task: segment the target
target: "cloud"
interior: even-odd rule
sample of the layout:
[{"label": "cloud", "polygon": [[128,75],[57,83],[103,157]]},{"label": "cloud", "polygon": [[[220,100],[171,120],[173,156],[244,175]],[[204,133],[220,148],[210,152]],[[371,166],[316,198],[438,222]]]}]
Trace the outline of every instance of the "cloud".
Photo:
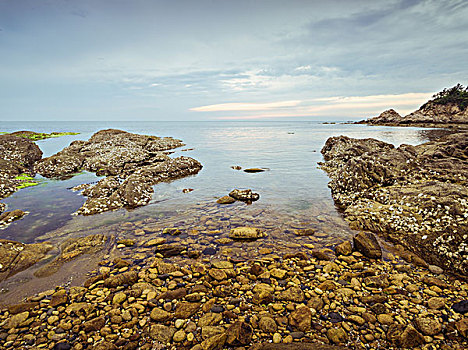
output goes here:
[{"label": "cloud", "polygon": [[190,109],[191,111],[204,112],[233,111],[258,111],[265,110],[278,109],[288,107],[294,107],[300,104],[301,101],[295,100],[297,101],[285,101],[265,103],[230,103],[211,105],[204,106],[192,108]]},{"label": "cloud", "polygon": [[376,115],[386,109],[393,108],[399,110],[403,115],[416,109],[430,98],[434,93],[415,93],[357,96],[347,96],[349,97],[338,96],[306,100],[284,101],[265,103],[256,103],[248,102],[230,103],[211,105],[192,108],[189,110],[199,112],[261,112],[253,114],[250,113],[216,116],[215,119],[227,120],[234,119],[251,119],[282,118],[305,117],[334,117],[341,116],[345,118],[353,118],[358,117],[363,118],[367,116]]}]

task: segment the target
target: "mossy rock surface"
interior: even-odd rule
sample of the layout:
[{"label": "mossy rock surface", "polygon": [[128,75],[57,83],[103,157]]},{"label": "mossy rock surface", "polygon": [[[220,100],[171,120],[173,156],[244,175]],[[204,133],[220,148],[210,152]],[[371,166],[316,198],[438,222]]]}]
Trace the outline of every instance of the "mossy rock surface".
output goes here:
[{"label": "mossy rock surface", "polygon": [[28,139],[34,141],[63,136],[68,135],[76,135],[80,133],[72,132],[62,132],[42,133],[30,131],[17,131],[9,134],[10,135]]}]

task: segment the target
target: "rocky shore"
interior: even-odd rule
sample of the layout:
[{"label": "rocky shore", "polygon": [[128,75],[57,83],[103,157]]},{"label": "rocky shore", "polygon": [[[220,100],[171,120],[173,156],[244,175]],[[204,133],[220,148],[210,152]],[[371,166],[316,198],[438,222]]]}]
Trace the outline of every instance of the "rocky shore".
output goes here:
[{"label": "rocky shore", "polygon": [[354,139],[343,136],[329,138],[322,150],[325,161],[322,166],[332,179],[329,185],[335,202],[343,209],[346,219],[354,229],[363,229],[378,233],[396,244],[401,244],[429,263],[464,277],[468,276],[468,186],[468,133],[457,133],[418,146],[402,145],[396,149],[393,145],[372,139]]},{"label": "rocky shore", "polygon": [[434,95],[432,100],[428,101],[417,110],[405,116],[402,116],[392,109],[387,110],[380,114],[379,116],[358,122],[357,124],[379,125],[388,126],[409,126],[418,127],[441,128],[447,128],[468,129],[468,90],[460,84],[450,89],[446,89]]},{"label": "rocky shore", "polygon": [[288,255],[257,258],[249,261],[217,258],[197,260],[187,258],[175,262],[157,253],[143,260],[126,259],[102,260],[98,271],[93,272],[84,285],[67,288],[57,287],[0,310],[0,347],[5,348],[91,349],[280,349],[389,349],[393,348],[462,349],[467,347],[468,320],[465,315],[468,309],[468,284],[427,269],[410,265],[395,255],[384,253],[386,260],[381,260],[382,252],[375,238],[370,233],[355,236],[353,244],[347,241],[335,246],[334,252],[313,257],[307,249]]},{"label": "rocky shore", "polygon": [[[34,163],[42,158],[42,152],[38,146],[31,140],[10,135],[0,135],[0,199],[6,198],[19,189],[25,187],[25,184],[30,184],[34,172],[32,168]],[[0,203],[0,227],[8,224],[17,219],[22,217],[25,213],[18,209],[9,212],[5,212],[6,208],[5,204]]]}]

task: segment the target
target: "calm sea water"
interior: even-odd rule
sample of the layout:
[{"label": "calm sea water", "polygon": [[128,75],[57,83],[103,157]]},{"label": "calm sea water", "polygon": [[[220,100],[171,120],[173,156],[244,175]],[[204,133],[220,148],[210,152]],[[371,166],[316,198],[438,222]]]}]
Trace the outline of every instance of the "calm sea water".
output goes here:
[{"label": "calm sea water", "polygon": [[[156,217],[161,213],[177,215],[195,209],[201,204],[214,202],[215,198],[225,195],[235,188],[250,188],[260,194],[260,200],[249,207],[267,207],[286,216],[301,213],[305,216],[312,215],[309,210],[320,207],[319,213],[339,217],[332,200],[327,184],[329,180],[326,174],[316,166],[322,159],[320,151],[328,137],[342,135],[359,138],[372,137],[398,145],[403,143],[418,144],[430,139],[431,131],[414,128],[402,128],[344,124],[323,124],[319,122],[39,122],[2,122],[2,131],[31,130],[41,132],[64,131],[81,132],[75,136],[66,136],[36,142],[47,157],[57,152],[74,140],[86,140],[96,131],[109,128],[116,128],[131,132],[161,136],[172,136],[183,140],[186,146],[176,151],[173,156],[183,155],[195,158],[203,164],[203,169],[198,175],[168,183],[156,185],[153,200],[149,206],[128,212],[124,210],[91,217],[78,218],[71,215],[86,200],[83,196],[68,189],[73,186],[99,180],[94,174],[83,173],[65,181],[51,180],[36,176],[41,185],[21,190],[4,200],[9,210],[20,209],[30,212],[25,218],[0,231],[0,237],[26,242],[33,242],[48,232],[72,224],[76,226],[99,222],[127,220],[142,213]],[[251,174],[231,169],[236,164],[244,168],[259,167],[271,169],[262,173]],[[193,188],[194,192],[182,193],[183,188]],[[181,152],[186,147],[194,150]]]}]

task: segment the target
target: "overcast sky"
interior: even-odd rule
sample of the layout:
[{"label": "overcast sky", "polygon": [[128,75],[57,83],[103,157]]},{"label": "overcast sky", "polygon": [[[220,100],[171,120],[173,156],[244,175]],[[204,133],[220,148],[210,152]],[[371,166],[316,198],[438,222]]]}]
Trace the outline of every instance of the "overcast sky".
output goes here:
[{"label": "overcast sky", "polygon": [[336,0],[327,1],[210,0],[0,0],[0,120],[194,120],[275,118],[296,120],[358,119],[377,114],[391,107],[404,114],[416,109],[438,90],[459,83],[468,84],[468,0],[429,1],[407,0],[372,1]]}]

